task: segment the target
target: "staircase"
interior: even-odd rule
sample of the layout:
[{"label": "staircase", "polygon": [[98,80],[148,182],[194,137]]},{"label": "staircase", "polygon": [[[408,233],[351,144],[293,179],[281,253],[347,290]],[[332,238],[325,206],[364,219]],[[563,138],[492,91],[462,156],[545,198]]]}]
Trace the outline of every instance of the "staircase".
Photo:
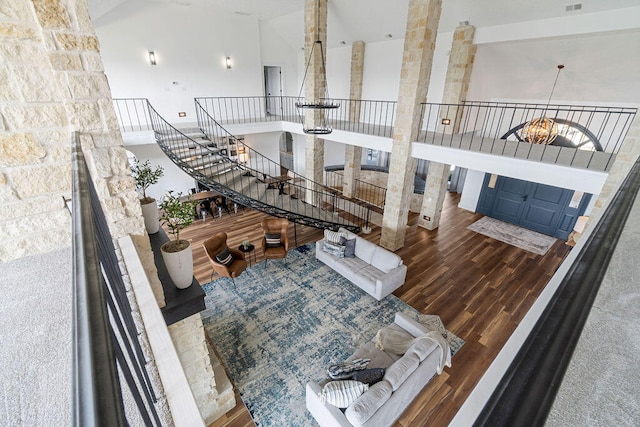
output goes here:
[{"label": "staircase", "polygon": [[156,140],[161,149],[177,166],[204,185],[239,204],[274,216],[286,218],[292,222],[323,229],[336,229],[341,226],[356,233],[367,226],[368,211],[372,208],[365,203],[356,204],[341,197],[340,192],[313,181],[283,168],[277,163],[259,153],[228,132],[204,111],[196,102],[199,127],[179,129],[170,124],[149,104],[150,119]]}]

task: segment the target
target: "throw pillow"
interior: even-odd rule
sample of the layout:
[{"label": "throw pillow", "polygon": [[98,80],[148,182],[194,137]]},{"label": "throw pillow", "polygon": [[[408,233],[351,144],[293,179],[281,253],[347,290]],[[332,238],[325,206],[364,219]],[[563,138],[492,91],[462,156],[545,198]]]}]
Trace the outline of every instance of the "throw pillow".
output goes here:
[{"label": "throw pillow", "polygon": [[354,372],[351,378],[352,380],[361,382],[369,385],[370,386],[382,380],[385,374],[385,368],[372,368],[370,369],[366,369],[359,371]]},{"label": "throw pillow", "polygon": [[355,371],[364,370],[371,359],[364,358],[362,359],[354,359],[350,361],[340,364],[332,365],[327,369],[328,375],[333,379],[343,379],[351,377]]},{"label": "throw pillow", "polygon": [[343,236],[341,236],[340,240],[340,244],[344,246],[345,246],[345,251],[344,256],[347,257],[355,257],[355,255],[356,239],[347,239]]},{"label": "throw pillow", "polygon": [[352,403],[369,388],[369,386],[360,382],[349,380],[343,381],[333,381],[328,383],[324,386],[320,396],[321,402],[330,404],[339,408],[347,408]]},{"label": "throw pillow", "polygon": [[325,241],[322,247],[323,251],[328,253],[339,258],[344,258],[345,254],[345,246],[343,246],[326,241]]},{"label": "throw pillow", "polygon": [[345,235],[341,232],[336,232],[331,230],[325,229],[324,231],[324,235],[325,241],[330,242],[336,244],[340,244],[340,238],[344,236]]},{"label": "throw pillow", "polygon": [[222,264],[226,266],[230,266],[233,261],[233,256],[230,252],[228,248],[229,247],[225,247],[217,256],[216,254],[216,260]]},{"label": "throw pillow", "polygon": [[266,246],[268,248],[272,248],[281,246],[281,234],[279,233],[267,233],[265,234]]}]

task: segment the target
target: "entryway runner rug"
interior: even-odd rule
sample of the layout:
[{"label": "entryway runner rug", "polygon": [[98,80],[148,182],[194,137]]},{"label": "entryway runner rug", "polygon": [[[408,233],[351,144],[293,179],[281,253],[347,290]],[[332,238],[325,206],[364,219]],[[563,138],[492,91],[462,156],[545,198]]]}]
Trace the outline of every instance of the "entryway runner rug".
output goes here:
[{"label": "entryway runner rug", "polygon": [[485,216],[467,227],[468,229],[492,238],[528,251],[540,255],[545,255],[557,240],[556,238],[549,236],[489,217]]},{"label": "entryway runner rug", "polygon": [[[270,261],[265,269],[264,262],[249,268],[236,280],[235,288],[230,279],[223,278],[204,285],[206,310],[201,313],[206,331],[257,426],[301,426],[314,425],[313,417],[306,411],[305,386],[309,380],[319,380],[326,377],[326,367],[344,361],[359,346],[374,337],[378,329],[393,322],[395,313],[399,311],[410,314],[425,324],[437,325],[432,316],[424,316],[391,294],[379,302],[316,259],[314,243],[289,251],[286,265],[280,260]],[[463,340],[448,331],[448,337],[453,355],[464,344]]]}]

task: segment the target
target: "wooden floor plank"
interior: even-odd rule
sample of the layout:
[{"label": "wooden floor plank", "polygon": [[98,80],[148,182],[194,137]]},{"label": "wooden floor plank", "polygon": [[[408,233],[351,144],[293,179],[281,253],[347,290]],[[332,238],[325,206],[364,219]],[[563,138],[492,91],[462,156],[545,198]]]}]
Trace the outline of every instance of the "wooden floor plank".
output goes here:
[{"label": "wooden floor plank", "polygon": [[[396,426],[447,426],[451,420],[570,250],[562,241],[557,241],[545,256],[540,256],[470,231],[466,227],[483,216],[457,208],[459,195],[447,194],[439,229],[430,231],[417,226],[418,214],[410,214],[404,247],[395,252],[403,258],[408,268],[406,284],[393,293],[422,313],[439,315],[449,330],[466,340],[465,344],[452,360],[452,368],[445,368],[445,374],[432,380],[397,422]],[[181,237],[193,240],[194,273],[200,284],[209,282],[212,270],[201,246],[201,242],[219,232],[227,232],[229,247],[238,247],[245,238],[256,244],[256,256],[258,263],[264,259],[259,243],[262,236],[260,221],[267,215],[251,210],[241,210],[236,214],[197,221],[181,233]],[[244,405],[240,404],[212,425],[216,427],[239,427],[254,426],[251,418]],[[322,231],[297,224],[295,228],[298,245],[322,239]],[[371,233],[363,237],[377,244],[380,238],[381,227],[374,227]],[[294,241],[294,225],[289,228],[289,240]]]}]

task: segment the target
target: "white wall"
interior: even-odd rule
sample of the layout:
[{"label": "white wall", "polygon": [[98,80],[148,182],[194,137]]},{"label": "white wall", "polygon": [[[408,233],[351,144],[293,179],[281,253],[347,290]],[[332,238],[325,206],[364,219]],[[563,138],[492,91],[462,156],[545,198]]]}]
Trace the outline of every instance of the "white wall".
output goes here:
[{"label": "white wall", "polygon": [[[264,133],[245,135],[245,143],[256,151],[277,163],[279,163],[279,145],[280,137],[284,132],[271,132],[269,133]],[[261,162],[253,163],[253,159],[249,159],[249,163],[256,166],[257,169],[262,170]],[[266,163],[264,169],[268,168]],[[268,173],[268,170],[264,171]]]},{"label": "white wall", "polygon": [[195,188],[196,184],[194,179],[183,171],[170,160],[162,151],[156,143],[144,145],[127,145],[126,149],[133,153],[138,161],[150,160],[152,167],[161,166],[164,170],[164,175],[157,184],[150,186],[147,191],[147,195],[159,200],[170,190],[187,194],[191,188]]},{"label": "white wall", "polygon": [[464,209],[475,212],[476,210],[484,179],[485,174],[486,173],[468,168],[463,189],[458,207]]},{"label": "white wall", "polygon": [[611,104],[640,104],[640,31],[593,34],[562,38],[527,40],[479,45],[472,74],[468,100],[496,100],[507,99],[536,100],[543,103],[547,102],[557,71],[557,64],[565,64],[553,95],[552,103]]},{"label": "white wall", "polygon": [[[273,27],[273,23],[269,21],[259,21],[259,33],[262,64],[268,66],[280,66],[282,72],[283,96],[297,96],[299,92],[298,79],[298,53],[290,44],[285,41]],[[264,94],[264,91],[254,94],[255,95]]]},{"label": "white wall", "polygon": [[351,57],[351,46],[344,46],[339,48],[329,49],[327,53],[327,84],[329,91],[329,97],[334,98],[349,99],[350,89]]},{"label": "white wall", "polygon": [[[158,2],[140,2],[128,1],[93,23],[100,42],[102,57],[112,93],[114,98],[147,97],[158,112],[171,122],[195,122],[193,97],[204,96],[234,96],[261,95],[263,91],[263,75],[259,39],[258,23],[255,18],[227,13],[215,12],[194,4],[188,7]],[[157,66],[150,66],[147,53],[153,49],[157,58]],[[226,69],[223,62],[226,55],[232,58],[232,69]],[[187,117],[179,119],[178,111],[187,111]]]}]

